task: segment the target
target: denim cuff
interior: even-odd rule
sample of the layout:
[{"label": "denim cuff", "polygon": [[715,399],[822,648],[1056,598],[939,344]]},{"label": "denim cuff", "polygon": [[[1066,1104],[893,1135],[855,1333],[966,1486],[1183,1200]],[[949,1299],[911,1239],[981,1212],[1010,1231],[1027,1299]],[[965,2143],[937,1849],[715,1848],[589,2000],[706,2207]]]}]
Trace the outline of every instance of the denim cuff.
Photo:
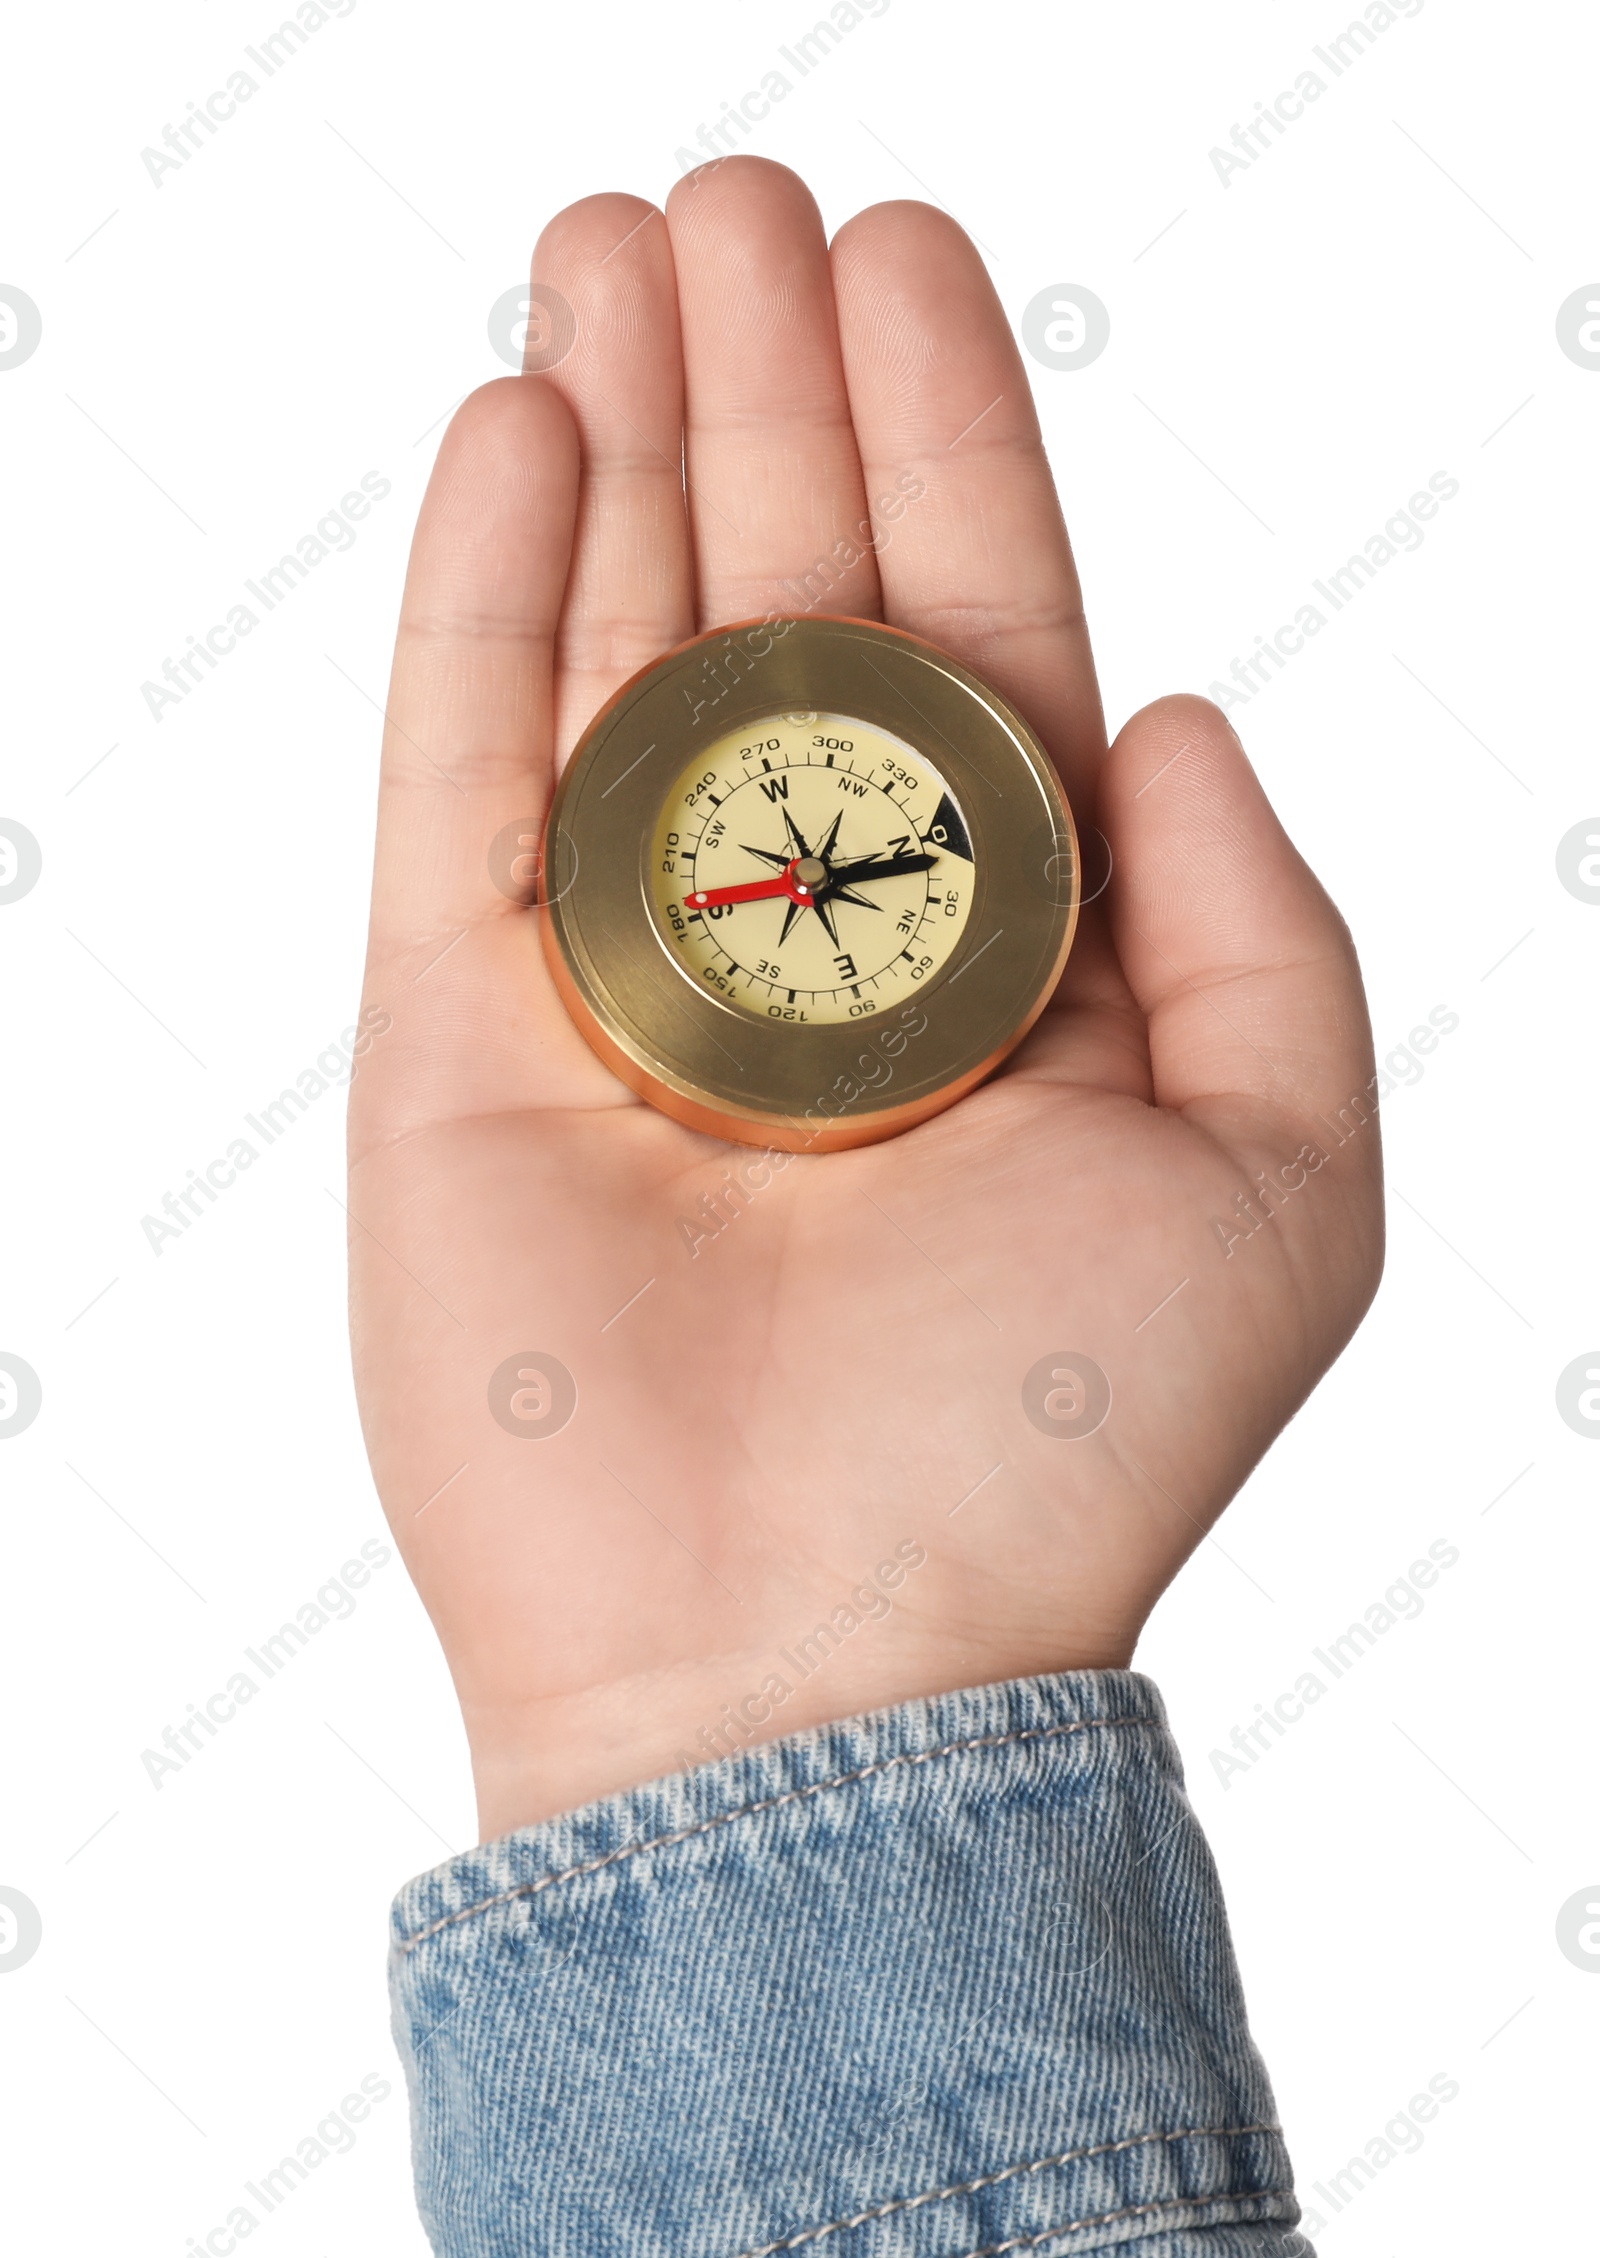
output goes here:
[{"label": "denim cuff", "polygon": [[1115,2249],[1158,2258],[1309,2258],[1265,2070],[1250,2039],[1217,1874],[1189,1803],[1158,1689],[1132,1672],[1089,1670],[966,1689],[814,1729],[623,1793],[465,1853],[404,1886],[392,1910],[391,1986],[395,2031],[410,2086],[418,2204],[436,2252],[460,2258],[978,2258]]}]

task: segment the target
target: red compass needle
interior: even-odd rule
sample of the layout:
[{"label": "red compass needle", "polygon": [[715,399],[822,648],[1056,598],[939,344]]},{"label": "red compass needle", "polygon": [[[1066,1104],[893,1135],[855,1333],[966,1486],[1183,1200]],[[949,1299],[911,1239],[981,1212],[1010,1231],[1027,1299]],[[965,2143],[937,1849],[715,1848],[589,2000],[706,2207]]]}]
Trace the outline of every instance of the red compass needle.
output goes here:
[{"label": "red compass needle", "polygon": [[692,892],[685,897],[685,908],[699,910],[762,900],[789,900],[804,906],[812,900],[812,889],[795,877],[799,857],[780,873],[770,878],[708,891]]}]

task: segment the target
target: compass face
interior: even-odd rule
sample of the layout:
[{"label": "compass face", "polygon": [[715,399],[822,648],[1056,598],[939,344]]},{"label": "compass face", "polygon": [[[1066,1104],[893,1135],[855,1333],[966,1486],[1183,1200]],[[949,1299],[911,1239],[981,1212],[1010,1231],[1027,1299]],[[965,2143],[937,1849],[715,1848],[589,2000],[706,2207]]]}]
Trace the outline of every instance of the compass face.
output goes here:
[{"label": "compass face", "polygon": [[1008,701],[948,654],[900,629],[814,615],[743,622],[696,637],[640,671],[596,715],[562,773],[545,826],[537,919],[546,965],[579,1032],[622,1083],[675,1120],[715,1135],[794,1152],[824,1153],[900,1134],[949,1106],[989,1075],[1034,1024],[1067,961],[1080,900],[1076,835],[1047,753]]},{"label": "compass face", "polygon": [[927,756],[888,732],[839,713],[794,710],[766,714],[712,741],[673,783],[656,829],[649,892],[659,937],[683,974],[733,1010],[786,1025],[834,1024],[873,1016],[912,996],[952,960],[972,908],[975,876],[971,836],[947,781]]}]

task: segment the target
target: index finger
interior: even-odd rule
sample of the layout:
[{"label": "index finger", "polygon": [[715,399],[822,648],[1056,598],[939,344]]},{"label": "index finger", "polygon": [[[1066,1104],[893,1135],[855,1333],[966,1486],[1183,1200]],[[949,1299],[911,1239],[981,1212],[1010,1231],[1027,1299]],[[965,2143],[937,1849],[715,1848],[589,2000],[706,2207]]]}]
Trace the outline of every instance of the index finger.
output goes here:
[{"label": "index finger", "polygon": [[563,399],[539,377],[501,378],[474,392],[456,413],[445,435],[419,517],[405,584],[383,735],[371,926],[373,953],[421,948],[486,915],[502,915],[515,906],[490,876],[489,845],[503,826],[525,817],[533,830],[552,789],[554,649],[573,538],[578,486],[578,439]]}]

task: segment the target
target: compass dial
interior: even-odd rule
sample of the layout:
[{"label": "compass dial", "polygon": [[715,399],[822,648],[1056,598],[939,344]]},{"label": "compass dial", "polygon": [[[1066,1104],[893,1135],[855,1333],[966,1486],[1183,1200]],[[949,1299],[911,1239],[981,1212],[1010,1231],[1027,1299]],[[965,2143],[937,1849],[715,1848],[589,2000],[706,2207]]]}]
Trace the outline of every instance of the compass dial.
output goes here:
[{"label": "compass dial", "polygon": [[975,874],[969,829],[946,780],[928,757],[894,735],[836,712],[793,711],[764,715],[712,741],[672,784],[657,825],[646,885],[662,947],[687,978],[725,1006],[767,1021],[830,1025],[870,1017],[924,989],[953,958],[972,907]]}]

